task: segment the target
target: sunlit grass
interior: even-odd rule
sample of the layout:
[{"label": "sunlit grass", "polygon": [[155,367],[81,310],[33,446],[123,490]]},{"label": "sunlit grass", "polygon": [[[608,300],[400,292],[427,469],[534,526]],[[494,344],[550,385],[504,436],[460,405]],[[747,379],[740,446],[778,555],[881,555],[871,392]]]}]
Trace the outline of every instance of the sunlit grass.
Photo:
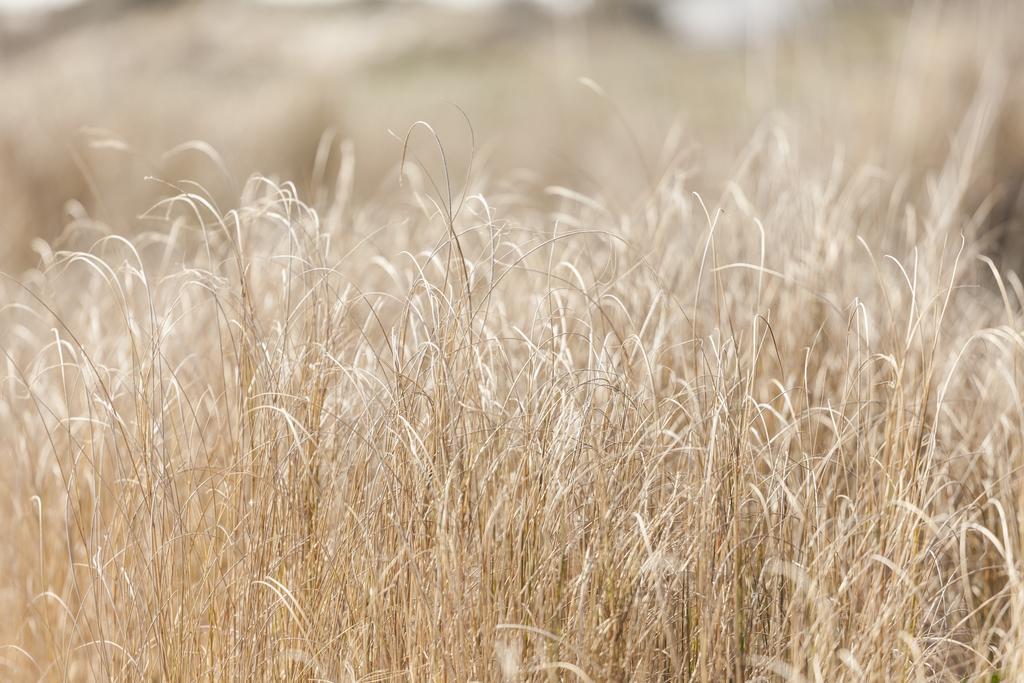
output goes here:
[{"label": "sunlit grass", "polygon": [[[1024,480],[1024,285],[1015,273],[1013,171],[1022,163],[1013,142],[1021,103],[1013,50],[990,16],[964,11],[977,25],[919,7],[910,19],[890,25],[907,29],[900,67],[884,77],[883,49],[867,44],[857,77],[830,78],[846,57],[819,62],[780,50],[776,102],[744,145],[750,108],[738,113],[741,73],[766,74],[740,56],[686,55],[634,30],[633,61],[590,64],[630,85],[612,90],[589,78],[516,89],[548,54],[535,43],[493,46],[484,65],[452,50],[393,59],[354,76],[353,110],[382,131],[422,92],[465,94],[469,110],[443,105],[457,127],[417,124],[379,144],[354,144],[343,133],[315,140],[331,117],[314,94],[304,115],[293,94],[311,90],[303,81],[262,93],[261,107],[212,106],[201,113],[250,154],[309,167],[293,182],[263,175],[236,182],[229,157],[196,140],[153,154],[159,135],[143,126],[83,131],[88,156],[73,184],[41,146],[4,147],[0,218],[32,239],[33,266],[0,279],[0,680],[381,680],[1012,681],[1024,678]],[[672,105],[690,115],[653,145],[647,127]],[[64,202],[65,230],[14,221]],[[196,106],[163,92],[146,107]],[[64,188],[88,184],[92,200]]]},{"label": "sunlit grass", "polygon": [[471,177],[466,186],[414,129],[402,187],[366,206],[351,203],[352,151],[344,146],[338,177],[311,206],[289,185],[256,176],[246,185],[237,209],[220,211],[198,186],[181,185],[142,219],[148,229],[132,239],[110,236],[83,217],[64,239],[76,249],[40,248],[41,267],[4,283],[3,500],[5,677],[58,679],[436,679],[953,680],[1022,675],[1021,490],[1021,281],[998,275],[979,251],[981,222],[965,213],[964,189],[1003,92],[994,78],[984,82],[927,196],[875,170],[803,164],[783,127],[765,126],[717,201],[690,192],[686,168],[670,167],[627,214],[567,187],[545,190],[556,210],[533,208],[533,190],[505,188],[496,203]]}]

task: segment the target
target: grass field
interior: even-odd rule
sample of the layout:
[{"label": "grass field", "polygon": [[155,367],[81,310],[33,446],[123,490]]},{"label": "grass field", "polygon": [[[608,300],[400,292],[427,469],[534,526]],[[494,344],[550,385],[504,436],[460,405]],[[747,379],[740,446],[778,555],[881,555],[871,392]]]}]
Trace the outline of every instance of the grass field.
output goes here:
[{"label": "grass field", "polygon": [[[1024,283],[1020,281],[1024,136],[1019,9],[1009,3],[917,3],[911,8],[837,11],[761,52],[689,51],[647,28],[581,24],[496,38],[487,24],[461,17],[460,34],[400,50],[324,60],[242,82],[255,46],[197,75],[163,52],[127,45],[123,65],[106,61],[111,28],[88,29],[10,58],[0,79],[21,105],[0,115],[0,221],[11,238],[0,293],[0,680],[977,681],[1024,681]],[[148,35],[138,27],[180,11],[231,32],[223,9],[156,9],[124,19],[153,45],[178,45],[181,17]],[[56,63],[113,77],[110,91],[71,87]],[[41,107],[55,86],[69,86],[61,112]],[[268,13],[267,22],[298,21],[292,13]]]}]

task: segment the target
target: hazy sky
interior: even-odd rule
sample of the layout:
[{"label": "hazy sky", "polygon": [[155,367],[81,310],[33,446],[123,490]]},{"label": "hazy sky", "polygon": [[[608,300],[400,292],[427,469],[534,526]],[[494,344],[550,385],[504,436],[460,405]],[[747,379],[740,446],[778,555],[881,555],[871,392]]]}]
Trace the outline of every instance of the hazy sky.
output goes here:
[{"label": "hazy sky", "polygon": [[[42,11],[74,4],[80,0],[0,0],[0,10],[37,10]],[[499,4],[504,0],[432,0],[437,4],[468,8],[479,7],[485,7]],[[342,2],[345,0],[253,0],[278,4],[330,4]],[[589,0],[539,0],[541,4],[557,7],[569,8],[585,4]]]},{"label": "hazy sky", "polygon": [[75,4],[78,0],[0,0],[0,9],[5,10],[24,10],[43,11]]}]

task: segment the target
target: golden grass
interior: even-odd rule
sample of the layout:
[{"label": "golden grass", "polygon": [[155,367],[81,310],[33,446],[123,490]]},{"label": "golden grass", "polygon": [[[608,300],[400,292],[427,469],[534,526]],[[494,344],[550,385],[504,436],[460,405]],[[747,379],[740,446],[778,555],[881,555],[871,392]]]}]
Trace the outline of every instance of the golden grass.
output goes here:
[{"label": "golden grass", "polygon": [[316,167],[339,169],[305,198],[289,183],[253,176],[232,209],[219,208],[200,185],[177,182],[126,238],[82,214],[54,246],[39,244],[40,266],[2,281],[0,384],[0,549],[0,678],[9,680],[382,680],[1007,681],[1024,679],[1024,396],[1024,284],[993,262],[983,190],[1011,75],[989,62],[941,160],[923,169],[819,163],[820,150],[799,151],[800,130],[772,119],[760,127],[723,182],[698,176],[674,146],[631,202],[515,179],[490,181],[451,162],[426,125],[411,129],[399,187],[368,202],[353,200],[354,160],[350,146],[323,145]]}]

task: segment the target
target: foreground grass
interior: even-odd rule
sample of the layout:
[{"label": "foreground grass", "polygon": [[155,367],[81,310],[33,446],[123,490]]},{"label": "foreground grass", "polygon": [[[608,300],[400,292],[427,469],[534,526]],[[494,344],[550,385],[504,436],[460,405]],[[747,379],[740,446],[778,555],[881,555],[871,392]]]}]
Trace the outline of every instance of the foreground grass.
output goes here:
[{"label": "foreground grass", "polygon": [[686,169],[671,167],[634,206],[614,211],[601,198],[549,187],[545,202],[514,184],[468,194],[453,180],[408,163],[405,188],[363,207],[349,204],[350,158],[345,155],[334,191],[305,205],[292,186],[254,178],[234,211],[220,211],[197,186],[181,185],[146,218],[149,230],[128,241],[81,217],[69,235],[89,247],[54,251],[40,244],[41,267],[4,283],[0,501],[4,556],[0,664],[5,678],[165,680],[474,680],[1013,680],[1024,673],[1022,374],[1021,282],[986,265],[982,214],[969,214],[963,198],[996,107],[998,88],[985,86],[925,193],[884,171],[804,165],[781,128],[763,128],[716,199],[694,195]]}]

